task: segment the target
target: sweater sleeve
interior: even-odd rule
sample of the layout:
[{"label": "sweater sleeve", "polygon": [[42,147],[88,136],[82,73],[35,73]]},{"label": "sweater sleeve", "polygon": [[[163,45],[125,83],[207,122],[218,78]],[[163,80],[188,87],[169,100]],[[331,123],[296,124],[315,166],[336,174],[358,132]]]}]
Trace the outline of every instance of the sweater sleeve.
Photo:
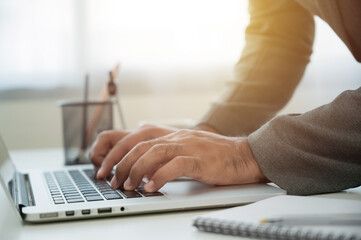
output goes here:
[{"label": "sweater sleeve", "polygon": [[296,2],[287,0],[272,1],[268,0],[251,0],[249,3],[250,23],[246,30],[246,43],[240,60],[235,68],[236,80],[230,83],[230,87],[221,100],[215,103],[201,121],[213,127],[225,135],[248,135],[273,117],[288,101],[292,95],[294,90],[302,77],[312,51],[312,47],[314,36],[314,23],[313,16]]},{"label": "sweater sleeve", "polygon": [[332,102],[301,115],[288,115],[276,117],[249,136],[249,144],[259,166],[266,177],[284,189],[290,194],[305,195],[339,191],[361,185],[361,88],[343,92]]}]

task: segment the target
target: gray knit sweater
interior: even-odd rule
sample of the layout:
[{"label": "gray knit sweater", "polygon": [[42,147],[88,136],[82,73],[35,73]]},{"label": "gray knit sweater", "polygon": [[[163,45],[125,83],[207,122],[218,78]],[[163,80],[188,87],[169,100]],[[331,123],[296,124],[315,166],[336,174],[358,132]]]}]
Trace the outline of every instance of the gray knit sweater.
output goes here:
[{"label": "gray knit sweater", "polygon": [[314,35],[314,15],[318,15],[328,23],[349,48],[357,61],[361,62],[361,1],[355,0],[346,1],[328,0],[301,0],[297,1],[283,0],[250,0],[249,7],[251,19],[246,31],[246,45],[236,69],[237,77],[232,86],[220,101],[214,104],[202,121],[212,126],[223,134],[232,136],[249,135],[249,143],[256,160],[265,176],[291,194],[304,195],[337,191],[361,185],[361,88],[343,92],[331,103],[300,115],[287,115],[273,118],[280,109],[288,102],[301,78],[308,63],[311,54]]}]

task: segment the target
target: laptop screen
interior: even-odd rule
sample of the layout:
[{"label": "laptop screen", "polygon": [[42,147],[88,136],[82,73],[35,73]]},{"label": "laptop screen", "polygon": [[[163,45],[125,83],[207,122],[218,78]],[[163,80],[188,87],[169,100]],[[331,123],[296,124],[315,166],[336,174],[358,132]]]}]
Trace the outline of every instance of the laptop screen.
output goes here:
[{"label": "laptop screen", "polygon": [[4,142],[1,136],[0,137],[0,167],[1,183],[4,184],[4,187],[9,190],[9,183],[12,179],[13,178],[16,171],[14,166],[11,160]]}]

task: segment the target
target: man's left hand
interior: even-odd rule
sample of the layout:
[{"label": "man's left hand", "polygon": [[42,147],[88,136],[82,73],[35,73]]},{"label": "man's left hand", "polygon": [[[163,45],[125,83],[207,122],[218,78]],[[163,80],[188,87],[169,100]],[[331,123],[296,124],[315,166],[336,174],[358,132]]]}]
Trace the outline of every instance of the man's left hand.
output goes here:
[{"label": "man's left hand", "polygon": [[213,133],[203,131],[182,129],[166,136],[138,143],[132,150],[127,153],[121,161],[117,165],[115,174],[111,182],[112,187],[117,188],[123,186],[127,190],[133,190],[138,187],[144,176],[148,177],[149,181],[144,186],[146,191],[151,192],[158,191],[164,184],[181,176],[189,177],[208,184],[223,185],[243,184],[247,183],[264,182],[268,180],[262,173],[255,160],[248,144],[247,138],[243,137],[228,137]]}]

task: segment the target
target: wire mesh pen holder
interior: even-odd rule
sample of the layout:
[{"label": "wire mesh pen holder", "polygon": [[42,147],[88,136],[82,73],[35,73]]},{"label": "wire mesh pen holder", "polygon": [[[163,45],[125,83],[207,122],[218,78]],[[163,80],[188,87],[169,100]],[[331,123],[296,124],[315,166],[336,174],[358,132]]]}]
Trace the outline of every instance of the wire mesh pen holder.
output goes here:
[{"label": "wire mesh pen holder", "polygon": [[103,131],[113,129],[113,105],[118,103],[114,100],[107,101],[99,101],[77,102],[61,101],[57,104],[62,108],[63,130],[63,141],[65,157],[65,165],[70,165],[90,163],[89,154],[90,149],[98,134]]}]

